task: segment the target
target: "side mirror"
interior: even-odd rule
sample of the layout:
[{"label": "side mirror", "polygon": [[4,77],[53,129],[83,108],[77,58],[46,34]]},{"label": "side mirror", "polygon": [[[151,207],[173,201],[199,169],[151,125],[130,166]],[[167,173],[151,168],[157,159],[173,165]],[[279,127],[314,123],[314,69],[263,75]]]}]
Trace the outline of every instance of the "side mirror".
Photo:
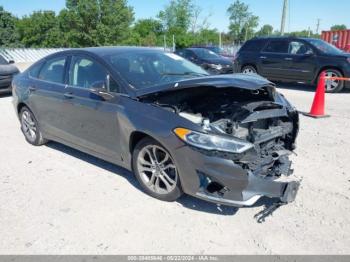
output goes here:
[{"label": "side mirror", "polygon": [[308,56],[313,56],[314,54],[315,53],[311,50],[307,50],[309,51],[305,51],[307,52],[303,55]]},{"label": "side mirror", "polygon": [[13,60],[9,60],[8,63],[10,64],[14,64],[16,62]]},{"label": "side mirror", "polygon": [[95,95],[103,99],[104,100],[108,100],[114,97],[113,95],[108,92],[109,89],[110,77],[108,74],[106,77],[106,80],[97,81],[92,84],[90,88],[90,92]]},{"label": "side mirror", "polygon": [[90,91],[92,95],[93,93],[93,95],[98,97],[99,98],[104,101],[109,100],[114,97],[112,94],[108,93],[105,89],[101,89],[91,88]]}]

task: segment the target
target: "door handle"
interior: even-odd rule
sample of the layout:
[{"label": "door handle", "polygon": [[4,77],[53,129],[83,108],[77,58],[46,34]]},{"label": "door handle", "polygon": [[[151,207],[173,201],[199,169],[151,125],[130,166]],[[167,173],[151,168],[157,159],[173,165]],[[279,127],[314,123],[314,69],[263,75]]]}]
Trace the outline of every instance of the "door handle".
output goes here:
[{"label": "door handle", "polygon": [[264,56],[260,56],[261,59],[266,59],[268,57]]},{"label": "door handle", "polygon": [[292,58],[285,58],[286,61],[292,61],[294,59]]},{"label": "door handle", "polygon": [[32,92],[36,91],[36,87],[32,86],[30,86],[29,89],[30,92]]},{"label": "door handle", "polygon": [[71,99],[75,97],[74,96],[73,93],[69,92],[68,93],[64,93],[64,97],[67,99]]}]

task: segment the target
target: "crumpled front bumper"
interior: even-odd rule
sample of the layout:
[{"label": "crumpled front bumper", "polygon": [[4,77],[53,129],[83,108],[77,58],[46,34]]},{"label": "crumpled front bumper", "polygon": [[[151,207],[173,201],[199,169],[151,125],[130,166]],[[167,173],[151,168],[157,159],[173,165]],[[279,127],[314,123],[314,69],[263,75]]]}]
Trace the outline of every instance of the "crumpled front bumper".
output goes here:
[{"label": "crumpled front bumper", "polygon": [[178,166],[181,182],[184,192],[201,199],[219,204],[242,207],[243,206],[252,206],[262,197],[279,198],[281,202],[289,203],[295,200],[300,182],[291,180],[285,176],[275,179],[254,174],[244,169],[240,165],[229,159],[205,154],[194,149],[188,146],[184,146],[177,149],[174,155],[174,159]]}]

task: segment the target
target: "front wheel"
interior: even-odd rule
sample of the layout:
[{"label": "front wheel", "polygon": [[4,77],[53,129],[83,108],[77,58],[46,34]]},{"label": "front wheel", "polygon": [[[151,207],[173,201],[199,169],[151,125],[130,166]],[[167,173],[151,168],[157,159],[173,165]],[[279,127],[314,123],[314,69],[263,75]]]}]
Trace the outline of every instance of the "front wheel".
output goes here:
[{"label": "front wheel", "polygon": [[[326,92],[329,93],[337,93],[341,91],[344,87],[344,81],[340,80],[326,80],[325,83]],[[342,73],[339,71],[335,69],[327,69],[323,72],[325,72],[326,77],[343,77]],[[321,73],[318,78],[318,82],[320,79]]]},{"label": "front wheel", "polygon": [[146,193],[160,200],[167,201],[174,201],[180,197],[183,194],[177,168],[169,152],[164,147],[154,140],[149,138],[144,138],[136,146],[133,153],[133,169],[137,179]]}]

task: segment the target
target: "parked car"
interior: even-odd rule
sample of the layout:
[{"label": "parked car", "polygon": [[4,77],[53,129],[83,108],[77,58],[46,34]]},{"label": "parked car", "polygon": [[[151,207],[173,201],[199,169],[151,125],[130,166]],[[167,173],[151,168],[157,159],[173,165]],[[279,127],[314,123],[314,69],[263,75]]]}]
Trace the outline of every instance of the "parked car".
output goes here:
[{"label": "parked car", "polygon": [[175,53],[182,57],[187,59],[192,62],[200,66],[211,74],[233,74],[233,62],[230,60],[219,55],[214,52],[204,48],[186,48],[184,49],[178,49]]},{"label": "parked car", "polygon": [[226,51],[218,46],[199,45],[195,45],[197,46],[191,46],[194,48],[204,48],[209,50],[221,56],[222,56],[231,60],[233,60],[234,56],[235,55],[228,54],[230,53],[224,52]]},{"label": "parked car", "polygon": [[6,93],[10,93],[11,91],[11,83],[14,75],[18,73],[20,73],[19,72],[18,68],[14,65],[13,66],[13,61],[8,61],[3,57],[0,54],[0,94]]},{"label": "parked car", "polygon": [[[350,77],[350,55],[322,40],[310,38],[295,38],[278,37],[274,38],[255,38],[246,42],[239,51],[235,60],[235,72],[252,73],[257,73],[271,80],[291,82],[298,82],[312,84],[316,84],[322,72],[325,71],[327,76],[334,77]],[[350,87],[350,82],[335,80],[326,80],[326,91],[332,93],[339,92],[345,87]]]},{"label": "parked car", "polygon": [[298,113],[281,94],[276,91],[274,84],[258,76],[240,74],[212,76],[196,65],[174,54],[146,48],[124,48],[106,47],[69,50],[51,55],[39,61],[13,80],[13,100],[25,139],[32,145],[42,145],[50,140],[59,142],[133,171],[145,192],[156,198],[167,201],[174,201],[184,193],[212,202],[237,206],[251,206],[262,196],[276,197],[285,202],[291,202],[295,198],[299,183],[295,181],[288,182],[280,179],[291,174],[289,155],[294,148],[298,130]]}]

